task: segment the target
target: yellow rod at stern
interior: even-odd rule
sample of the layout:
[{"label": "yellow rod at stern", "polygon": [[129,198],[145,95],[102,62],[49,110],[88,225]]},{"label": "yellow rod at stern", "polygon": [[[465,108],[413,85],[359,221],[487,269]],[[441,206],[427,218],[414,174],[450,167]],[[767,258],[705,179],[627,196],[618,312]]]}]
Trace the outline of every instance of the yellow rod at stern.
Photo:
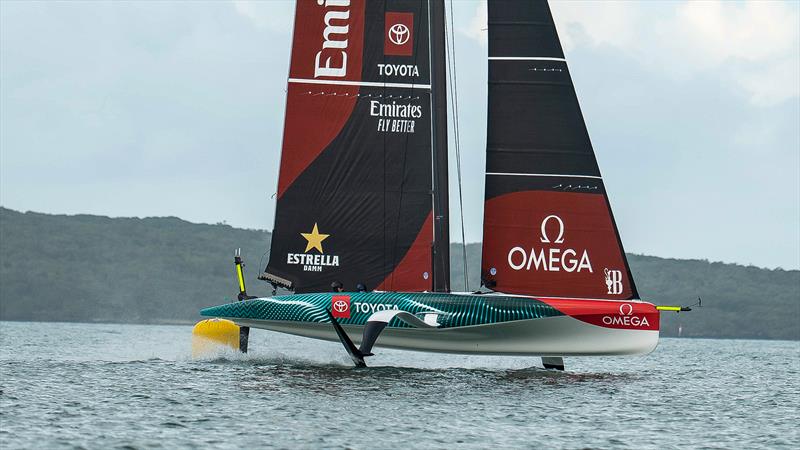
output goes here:
[{"label": "yellow rod at stern", "polygon": [[246,292],[244,279],[242,267],[240,263],[236,263],[236,268],[239,286],[240,293],[244,293]]},{"label": "yellow rod at stern", "polygon": [[673,311],[680,312],[683,308],[679,306],[656,306],[656,309],[662,311]]}]

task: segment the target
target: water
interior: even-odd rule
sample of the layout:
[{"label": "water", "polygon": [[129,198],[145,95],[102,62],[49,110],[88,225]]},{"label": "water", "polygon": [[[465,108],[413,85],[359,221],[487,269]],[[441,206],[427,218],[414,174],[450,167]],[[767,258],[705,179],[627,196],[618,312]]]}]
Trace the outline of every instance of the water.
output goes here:
[{"label": "water", "polygon": [[218,447],[349,447],[354,448],[431,447],[662,448],[798,448],[800,416],[800,342],[765,341],[664,339],[654,353],[646,357],[567,358],[567,372],[544,371],[538,358],[470,357],[384,350],[368,361],[373,368],[352,369],[341,345],[253,330],[250,355],[227,354],[202,360],[190,359],[190,327],[0,322],[0,444],[1,448]]}]

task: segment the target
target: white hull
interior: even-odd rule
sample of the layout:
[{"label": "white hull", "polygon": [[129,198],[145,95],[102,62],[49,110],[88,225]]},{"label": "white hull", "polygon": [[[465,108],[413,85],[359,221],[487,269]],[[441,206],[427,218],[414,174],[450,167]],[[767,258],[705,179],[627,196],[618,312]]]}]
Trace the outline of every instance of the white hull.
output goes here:
[{"label": "white hull", "polygon": [[[379,347],[432,352],[492,355],[563,356],[629,355],[650,353],[657,347],[659,335],[659,330],[638,330],[609,328],[593,325],[568,316],[561,316],[528,320],[524,320],[442,329],[386,328],[374,346]],[[339,341],[332,324],[326,323],[231,319],[240,325],[330,341]],[[356,345],[360,344],[363,326],[343,325],[344,329]]]}]

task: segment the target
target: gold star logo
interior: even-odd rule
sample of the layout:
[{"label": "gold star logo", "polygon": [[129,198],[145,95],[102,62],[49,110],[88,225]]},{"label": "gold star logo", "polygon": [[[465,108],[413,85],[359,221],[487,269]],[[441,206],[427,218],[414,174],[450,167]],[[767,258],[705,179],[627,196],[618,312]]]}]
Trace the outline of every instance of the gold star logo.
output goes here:
[{"label": "gold star logo", "polygon": [[300,233],[307,241],[307,245],[304,252],[308,252],[310,249],[315,248],[321,253],[323,253],[322,242],[331,235],[319,233],[317,223],[315,223],[313,229],[311,233]]}]

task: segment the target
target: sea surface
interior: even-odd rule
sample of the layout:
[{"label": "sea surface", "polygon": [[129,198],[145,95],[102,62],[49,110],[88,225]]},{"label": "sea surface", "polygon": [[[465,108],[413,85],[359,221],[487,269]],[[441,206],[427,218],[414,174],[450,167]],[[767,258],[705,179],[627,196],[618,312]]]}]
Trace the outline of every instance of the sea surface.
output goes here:
[{"label": "sea surface", "polygon": [[251,334],[251,353],[244,356],[229,350],[197,360],[191,358],[191,326],[175,326],[0,322],[0,448],[171,448],[194,447],[243,448],[273,447],[288,448],[456,448],[800,448],[800,342],[782,341],[666,339],[648,356],[624,357],[566,358],[566,372],[544,371],[538,358],[455,356],[379,349],[368,369],[353,369],[341,345],[255,330]]}]

